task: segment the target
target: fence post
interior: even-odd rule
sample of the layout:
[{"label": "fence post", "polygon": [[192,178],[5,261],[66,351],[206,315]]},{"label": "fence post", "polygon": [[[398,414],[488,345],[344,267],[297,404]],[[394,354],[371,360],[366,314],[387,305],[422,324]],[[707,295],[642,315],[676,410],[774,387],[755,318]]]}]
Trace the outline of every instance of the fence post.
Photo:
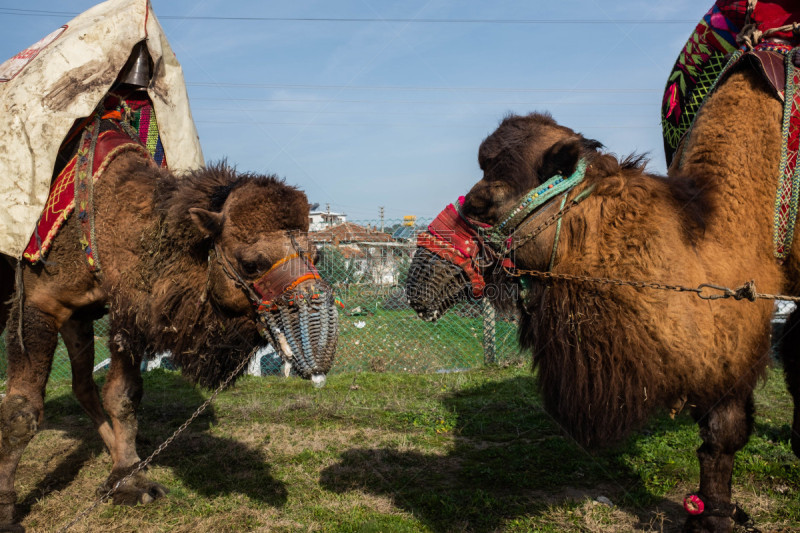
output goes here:
[{"label": "fence post", "polygon": [[494,307],[489,303],[488,299],[484,298],[481,300],[483,323],[483,337],[484,359],[486,365],[493,364],[496,362],[496,313]]}]

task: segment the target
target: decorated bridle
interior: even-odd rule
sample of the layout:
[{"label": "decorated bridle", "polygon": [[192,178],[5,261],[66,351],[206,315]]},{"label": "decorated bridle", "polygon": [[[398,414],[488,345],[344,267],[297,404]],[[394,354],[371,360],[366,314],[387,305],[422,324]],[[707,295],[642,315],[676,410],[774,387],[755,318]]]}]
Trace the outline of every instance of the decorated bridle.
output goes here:
[{"label": "decorated bridle", "polygon": [[417,245],[462,268],[470,280],[473,296],[482,297],[485,286],[483,271],[490,264],[498,262],[508,271],[513,271],[514,265],[511,255],[513,251],[539,233],[517,237],[521,230],[531,218],[544,211],[561,196],[561,207],[552,221],[558,224],[551,261],[555,256],[561,224],[561,216],[570,208],[583,200],[591,194],[593,187],[589,188],[574,198],[570,204],[566,204],[568,193],[584,180],[588,164],[582,157],[571,175],[565,176],[559,173],[528,192],[517,205],[504,215],[497,224],[491,225],[472,220],[462,213],[464,197],[460,197],[456,204],[449,204],[428,227],[428,232],[418,234]]},{"label": "decorated bridle", "polygon": [[[316,286],[303,292],[294,290],[303,283],[312,280],[323,281],[317,269],[297,243],[293,235],[288,233],[295,251],[273,264],[270,269],[252,283],[246,281],[215,243],[213,252],[223,271],[245,294],[253,306],[259,326],[259,333],[283,353],[287,361],[292,359],[299,370],[311,373],[316,366],[312,358],[312,343],[322,351],[321,356],[332,360],[337,332],[336,317],[336,306],[344,307],[342,303],[334,297],[332,291]],[[324,376],[312,375],[312,380],[320,380],[324,384]]]},{"label": "decorated bridle", "polygon": [[[305,296],[298,294],[286,299],[283,295],[292,291],[303,282],[311,280],[321,280],[319,273],[314,265],[299,248],[293,236],[290,234],[295,252],[288,255],[273,264],[269,270],[252,283],[248,283],[233,266],[216,243],[214,247],[214,253],[225,274],[235,282],[245,293],[259,315],[265,312],[277,310],[279,300],[283,299],[285,304],[292,305]],[[315,299],[320,297],[322,293],[312,292],[309,296]]]}]

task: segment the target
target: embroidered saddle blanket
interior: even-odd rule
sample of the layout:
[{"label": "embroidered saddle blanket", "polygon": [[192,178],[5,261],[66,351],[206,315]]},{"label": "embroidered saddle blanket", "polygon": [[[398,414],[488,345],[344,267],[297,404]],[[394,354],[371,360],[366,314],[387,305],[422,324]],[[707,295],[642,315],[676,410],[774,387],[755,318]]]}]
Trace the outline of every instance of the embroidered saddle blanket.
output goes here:
[{"label": "embroidered saddle blanket", "polygon": [[[739,48],[735,39],[745,23],[747,0],[718,0],[698,24],[678,57],[668,78],[662,102],[662,129],[667,166],[671,165],[674,154],[681,140],[690,127],[701,104],[721,73],[727,62],[726,56]],[[794,0],[774,0],[770,2],[759,1],[752,15],[752,21],[762,31],[783,26],[794,21],[800,21],[800,4]],[[798,46],[798,37],[789,32],[773,34],[772,36]]]},{"label": "embroidered saddle blanket", "polygon": [[[124,153],[132,151],[162,167],[168,166],[158,131],[157,121],[150,102],[146,100],[120,100],[112,95],[104,103],[104,108],[97,113],[102,117],[102,132],[98,134],[91,163],[92,180],[97,181],[115,158]],[[82,186],[80,176],[80,147],[52,182],[46,204],[23,254],[24,259],[34,264],[44,259],[52,244],[54,238],[76,207],[76,191],[80,191]],[[82,242],[89,264],[93,265],[92,242]],[[81,199],[79,207],[82,217],[88,207],[85,200]],[[90,125],[90,119],[73,135],[81,135]]]},{"label": "embroidered saddle blanket", "polygon": [[[800,40],[793,32],[777,32],[751,50],[737,46],[736,37],[745,20],[747,0],[730,1],[718,0],[698,25],[680,55],[668,80],[662,104],[662,130],[667,161],[670,166],[676,150],[688,132],[704,100],[735,66],[746,60],[768,81],[778,99],[784,102],[784,114],[782,126],[783,139],[779,174],[774,208],[773,245],[776,258],[782,263],[788,255],[792,244],[800,197],[800,168],[797,164],[800,150],[800,56],[794,51]],[[762,31],[783,26],[794,21],[800,21],[800,4],[787,0],[777,0],[771,3],[758,2],[751,21]]]}]

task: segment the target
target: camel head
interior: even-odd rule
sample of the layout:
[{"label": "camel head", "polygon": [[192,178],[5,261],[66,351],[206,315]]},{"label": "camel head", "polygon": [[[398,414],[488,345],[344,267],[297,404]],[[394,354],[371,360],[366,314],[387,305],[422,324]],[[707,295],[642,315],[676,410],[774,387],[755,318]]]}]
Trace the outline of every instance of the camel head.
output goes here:
[{"label": "camel head", "polygon": [[581,169],[602,145],[558,124],[548,115],[535,113],[525,116],[510,115],[479,146],[478,160],[483,176],[466,195],[447,207],[418,238],[418,248],[411,265],[407,286],[409,303],[423,319],[432,321],[437,319],[453,305],[469,295],[501,299],[510,293],[496,284],[508,283],[502,267],[514,265],[514,254],[505,253],[511,237],[502,236],[499,230],[514,230],[513,224],[506,228],[503,223],[513,222],[521,216],[519,208],[541,186],[548,197],[552,194],[547,184],[555,176],[571,176]]},{"label": "camel head", "polygon": [[220,194],[228,193],[219,212],[192,207],[190,214],[197,228],[213,241],[208,266],[208,297],[220,312],[234,316],[250,315],[258,322],[261,333],[283,357],[286,373],[291,369],[320,387],[325,381],[325,375],[331,368],[337,340],[338,316],[331,288],[319,275],[313,264],[315,252],[308,238],[308,204],[305,194],[276,180],[243,180]]}]

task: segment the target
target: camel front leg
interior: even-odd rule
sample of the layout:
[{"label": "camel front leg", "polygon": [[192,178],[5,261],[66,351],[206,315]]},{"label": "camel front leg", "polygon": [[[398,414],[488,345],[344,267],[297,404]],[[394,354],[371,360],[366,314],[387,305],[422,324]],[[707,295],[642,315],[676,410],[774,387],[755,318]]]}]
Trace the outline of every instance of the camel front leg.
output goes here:
[{"label": "camel front leg", "polygon": [[26,305],[22,311],[22,333],[24,349],[21,345],[18,326],[20,322],[20,307],[17,301],[10,312],[12,326],[7,334],[8,376],[7,394],[0,406],[0,509],[0,531],[23,531],[22,527],[14,524],[14,509],[17,497],[14,487],[16,470],[23,452],[43,421],[44,395],[58,338],[58,329],[56,319],[36,308]]},{"label": "camel front leg", "polygon": [[692,414],[698,422],[703,443],[696,452],[700,463],[700,488],[696,496],[702,504],[703,511],[690,504],[688,510],[693,509],[698,514],[690,514],[684,526],[684,532],[732,532],[735,508],[731,503],[731,487],[735,453],[746,445],[752,432],[754,407],[752,389],[745,392],[733,392],[714,405],[708,408],[695,407]]},{"label": "camel front leg", "polygon": [[[100,490],[104,493],[114,487],[115,484],[129,474],[138,464],[140,459],[136,451],[135,443],[138,427],[136,412],[142,396],[142,379],[140,369],[141,356],[135,356],[127,349],[122,340],[122,335],[115,333],[116,328],[111,327],[110,336],[111,365],[103,391],[103,404],[111,419],[113,432],[113,444],[110,448],[113,464],[111,473]],[[138,473],[116,489],[113,495],[114,504],[131,505],[150,502],[157,498],[166,494],[166,489],[162,485],[148,481],[143,471]]]},{"label": "camel front leg", "polygon": [[91,419],[110,453],[114,445],[114,432],[106,417],[101,404],[98,388],[93,378],[94,364],[94,332],[93,321],[89,319],[80,320],[72,318],[62,325],[60,332],[70,358],[72,375],[72,388],[77,400]]}]

